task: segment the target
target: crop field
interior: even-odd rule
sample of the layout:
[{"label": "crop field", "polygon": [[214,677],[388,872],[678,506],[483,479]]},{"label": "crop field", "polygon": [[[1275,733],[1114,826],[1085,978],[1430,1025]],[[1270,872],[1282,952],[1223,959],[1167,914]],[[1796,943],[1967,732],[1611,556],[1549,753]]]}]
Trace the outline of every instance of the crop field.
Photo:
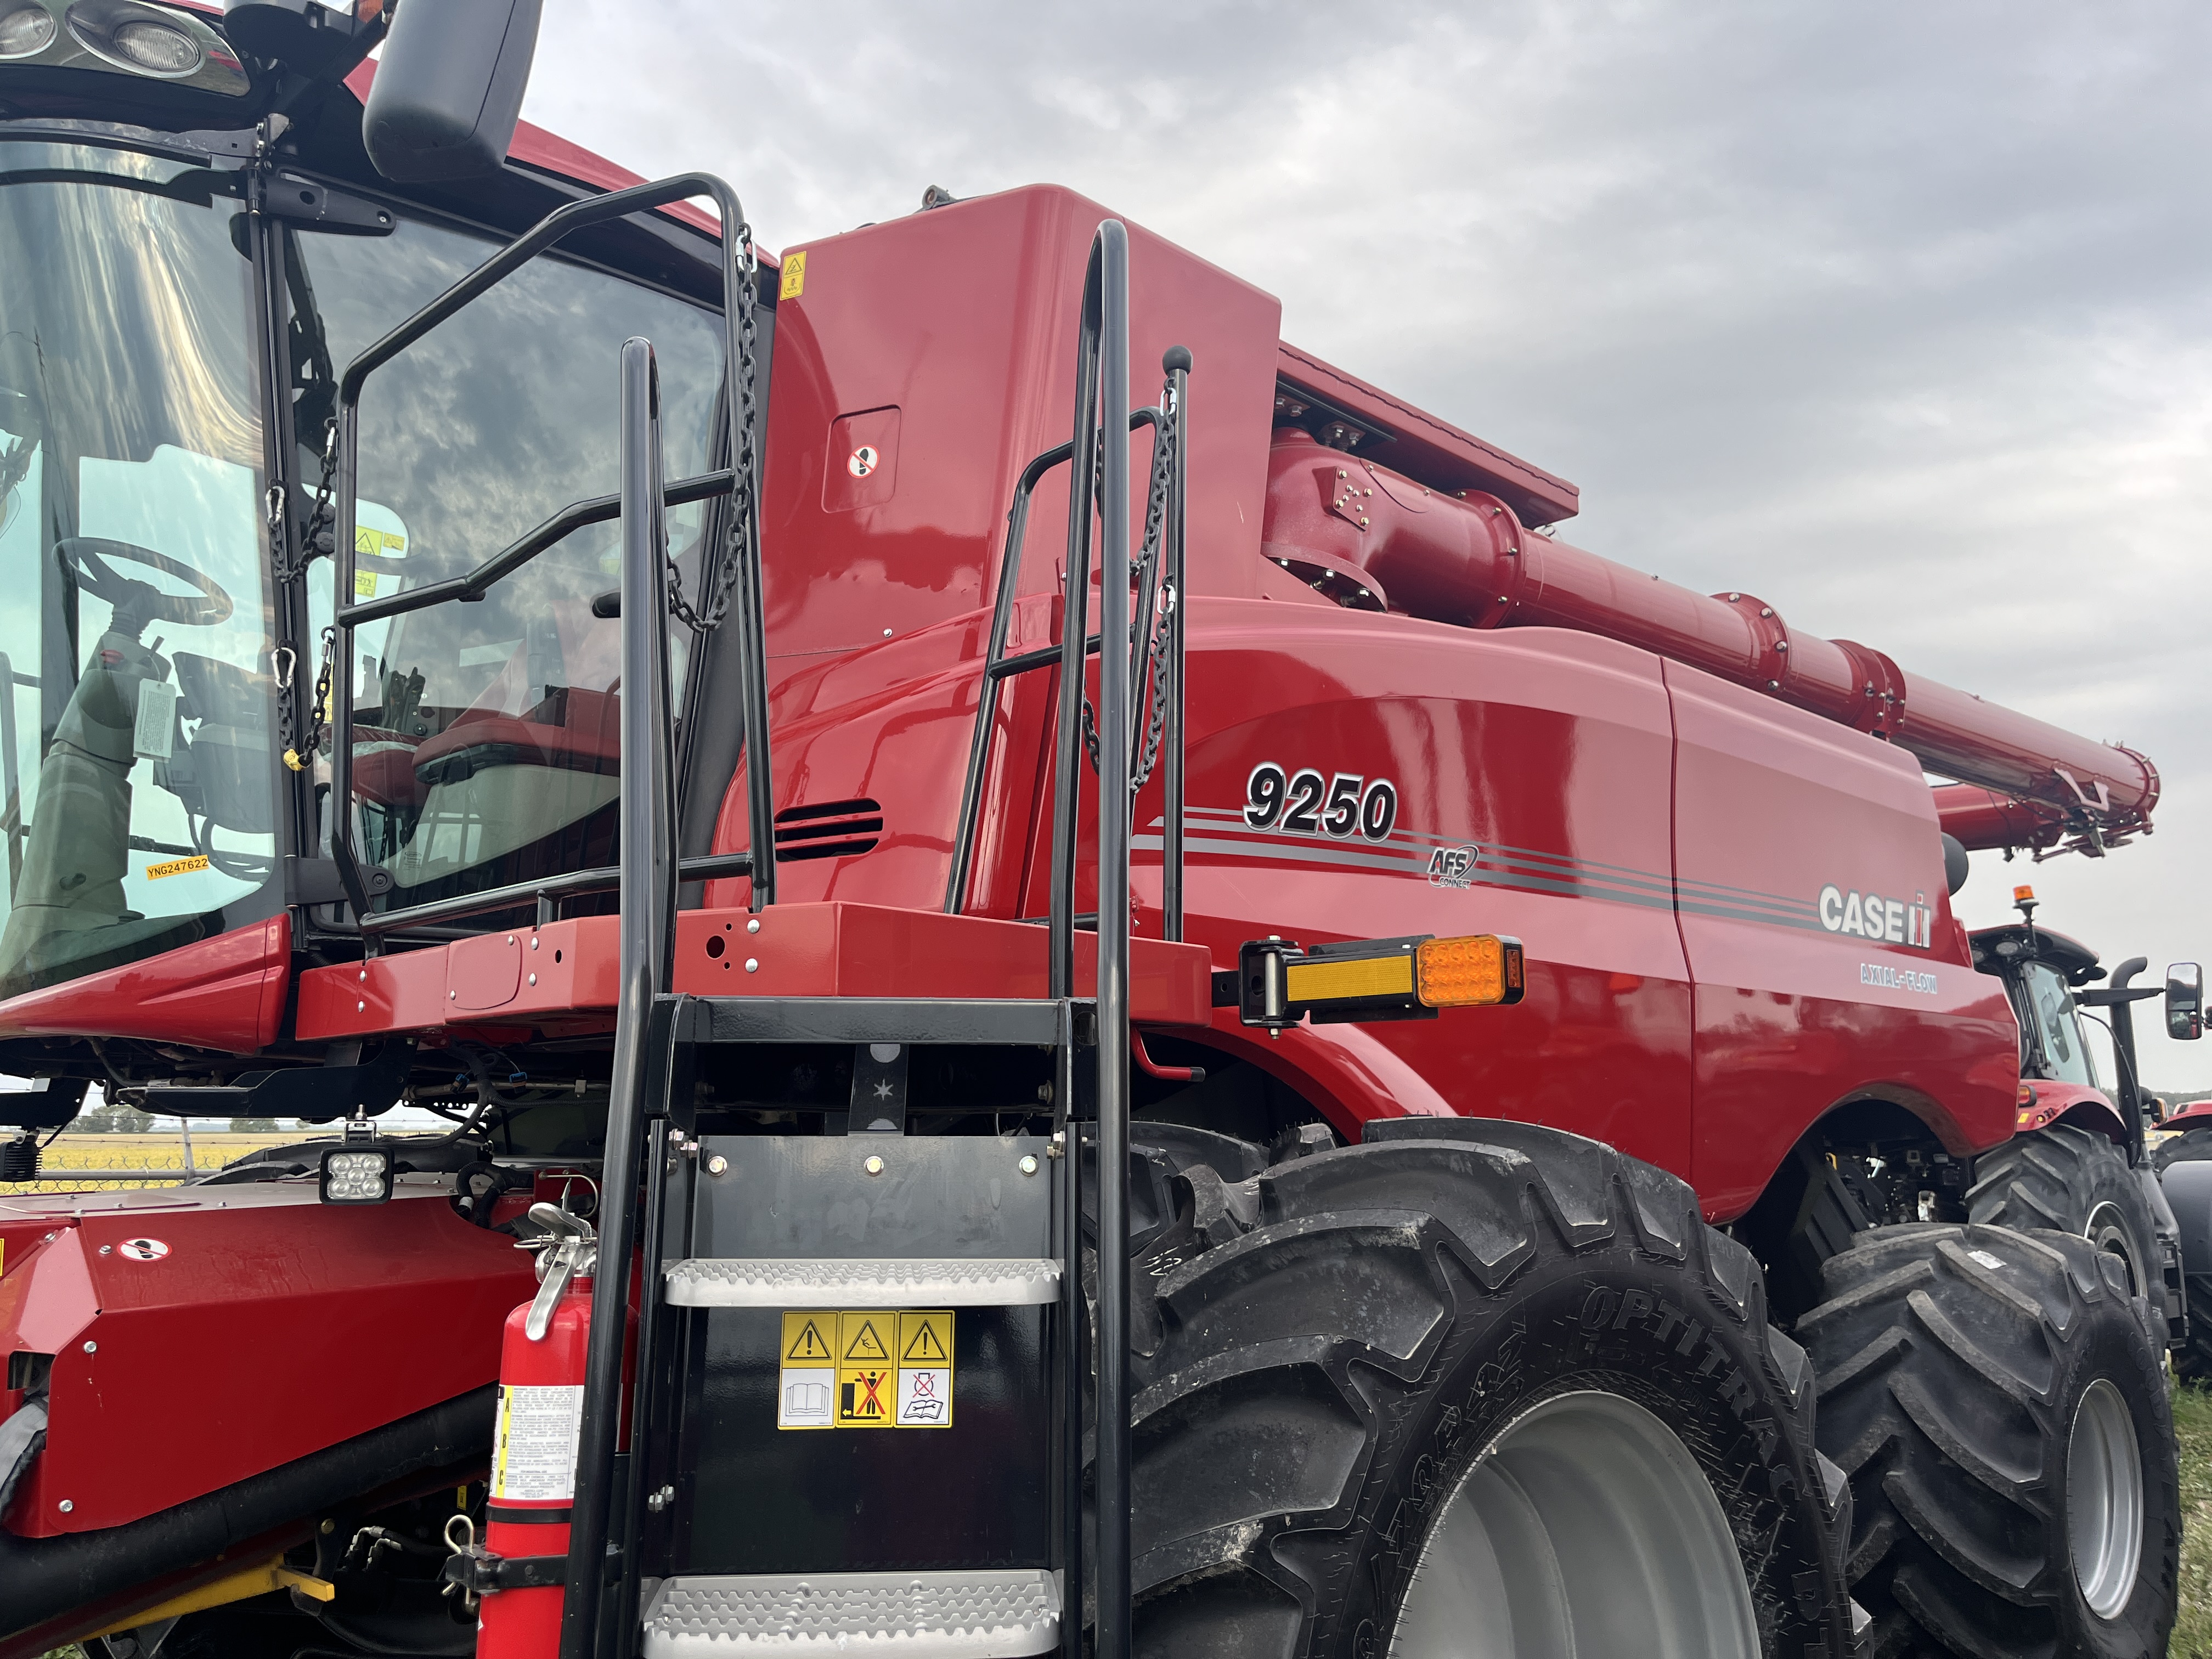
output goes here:
[{"label": "crop field", "polygon": [[295,1131],[253,1133],[197,1133],[191,1137],[189,1161],[183,1136],[173,1133],[62,1134],[41,1153],[41,1179],[28,1182],[0,1182],[0,1195],[91,1189],[120,1190],[176,1184],[191,1170],[202,1172],[223,1166],[252,1152],[303,1138]]}]

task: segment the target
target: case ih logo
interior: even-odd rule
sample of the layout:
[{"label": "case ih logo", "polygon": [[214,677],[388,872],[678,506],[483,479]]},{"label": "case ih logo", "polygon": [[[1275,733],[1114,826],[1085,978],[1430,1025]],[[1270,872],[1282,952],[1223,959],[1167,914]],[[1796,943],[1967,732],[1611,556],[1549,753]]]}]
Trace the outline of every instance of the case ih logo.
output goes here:
[{"label": "case ih logo", "polygon": [[1910,902],[1871,893],[1847,892],[1832,884],[1822,887],[1818,902],[1819,920],[1826,930],[1875,941],[1905,945],[1925,950],[1932,948],[1933,910],[1917,900]]}]

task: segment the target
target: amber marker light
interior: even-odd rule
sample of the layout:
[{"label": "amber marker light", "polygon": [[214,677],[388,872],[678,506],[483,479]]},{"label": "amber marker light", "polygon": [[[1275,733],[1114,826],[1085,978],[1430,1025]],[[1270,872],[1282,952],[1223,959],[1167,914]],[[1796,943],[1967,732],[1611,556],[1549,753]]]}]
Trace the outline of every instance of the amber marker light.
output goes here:
[{"label": "amber marker light", "polygon": [[2035,895],[2032,885],[2017,885],[2013,890],[2014,902],[2017,904],[2035,902]]},{"label": "amber marker light", "polygon": [[1519,1002],[1526,988],[1523,950],[1519,940],[1502,936],[1479,935],[1429,939],[1418,945],[1415,954],[1416,994],[1422,1004],[1432,1007],[1505,1005]]}]

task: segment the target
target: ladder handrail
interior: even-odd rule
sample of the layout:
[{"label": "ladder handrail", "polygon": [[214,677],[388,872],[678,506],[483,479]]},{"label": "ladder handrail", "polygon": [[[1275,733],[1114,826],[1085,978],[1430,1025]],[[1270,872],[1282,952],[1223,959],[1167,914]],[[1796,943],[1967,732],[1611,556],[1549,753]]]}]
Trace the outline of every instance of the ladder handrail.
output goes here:
[{"label": "ladder handrail", "polygon": [[[1128,1004],[1131,681],[1129,562],[1129,353],[1127,233],[1118,220],[1099,224],[1086,273],[1079,339],[1073,453],[1103,450],[1100,468],[1076,467],[1072,478],[1056,776],[1049,963],[1054,996],[1073,994],[1073,901],[1081,755],[1080,713],[1093,513],[1097,512],[1101,572],[1097,939],[1097,1291],[1095,1402],[1095,1651],[1099,1659],[1128,1659],[1131,1638],[1130,1483],[1131,1447],[1128,1361]],[[1079,1554],[1069,1561],[1068,1625],[1080,1630]],[[1080,1478],[1068,1486],[1068,1503],[1079,1540]],[[1080,1167],[1079,1124],[1070,1121],[1071,1174]]]},{"label": "ladder handrail", "polygon": [[[1024,550],[1028,514],[1034,489],[1051,470],[1069,461],[1076,451],[1073,440],[1041,453],[1028,464],[1018,482],[1010,508],[979,692],[979,706],[970,747],[944,908],[947,914],[961,914],[965,906],[980,812],[981,787],[994,738],[1001,681],[1006,678],[1057,663],[1060,653],[1054,645],[1009,658],[1004,655]],[[1130,412],[1129,428],[1146,423],[1153,427],[1155,445],[1165,441],[1162,410],[1147,406]],[[1097,635],[1085,641],[1088,649],[1097,649]]]},{"label": "ladder handrail", "polygon": [[590,1318],[584,1401],[577,1456],[561,1650],[562,1659],[594,1659],[610,1516],[612,1511],[632,1244],[631,1232],[649,1062],[647,1046],[656,994],[672,975],[676,869],[666,655],[665,514],[660,490],[660,434],[657,367],[650,343],[633,337],[621,353],[622,627],[621,664],[625,690],[620,722],[620,962],[615,1045],[599,1200],[599,1253]]}]

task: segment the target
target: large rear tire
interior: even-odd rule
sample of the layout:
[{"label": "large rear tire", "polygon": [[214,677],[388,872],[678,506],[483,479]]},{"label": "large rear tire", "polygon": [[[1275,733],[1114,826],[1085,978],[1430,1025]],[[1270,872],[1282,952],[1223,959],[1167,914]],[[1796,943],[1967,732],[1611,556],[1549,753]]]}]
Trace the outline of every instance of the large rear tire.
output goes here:
[{"label": "large rear tire", "polygon": [[1873,1230],[1825,1264],[1827,1301],[1796,1322],[1822,1382],[1819,1443],[1850,1474],[1855,1501],[1850,1559],[1852,1593],[1875,1620],[1861,1652],[1869,1659],[1954,1655],[1981,1659],[2147,1659],[2164,1654],[2176,1607],[2180,1532],[2177,1467],[2158,1316],[2124,1285],[2118,1261],[2075,1236],[1936,1224]]},{"label": "large rear tire", "polygon": [[1979,1158],[1966,1201],[1969,1222],[2021,1231],[2048,1229],[2081,1237],[2122,1261],[2131,1293],[2147,1297],[2157,1316],[2161,1345],[2165,1341],[2164,1283],[2155,1218],[2136,1175],[2119,1146],[2108,1137],[2066,1123],[2021,1135]]},{"label": "large rear tire", "polygon": [[1224,1206],[1211,1169],[1188,1169],[1189,1148],[1161,1149],[1189,1184],[1181,1228],[1148,1229],[1136,1329],[1133,1543],[1138,1652],[1152,1659],[1428,1659],[1445,1652],[1485,1659],[1570,1652],[1845,1659],[1853,1622],[1841,1562],[1850,1498],[1842,1477],[1814,1449],[1814,1376],[1801,1349],[1765,1323],[1763,1281],[1747,1250],[1703,1224],[1693,1193],[1678,1179],[1586,1139],[1522,1125],[1462,1123],[1439,1130],[1470,1139],[1401,1139],[1297,1158],[1260,1173]]}]

